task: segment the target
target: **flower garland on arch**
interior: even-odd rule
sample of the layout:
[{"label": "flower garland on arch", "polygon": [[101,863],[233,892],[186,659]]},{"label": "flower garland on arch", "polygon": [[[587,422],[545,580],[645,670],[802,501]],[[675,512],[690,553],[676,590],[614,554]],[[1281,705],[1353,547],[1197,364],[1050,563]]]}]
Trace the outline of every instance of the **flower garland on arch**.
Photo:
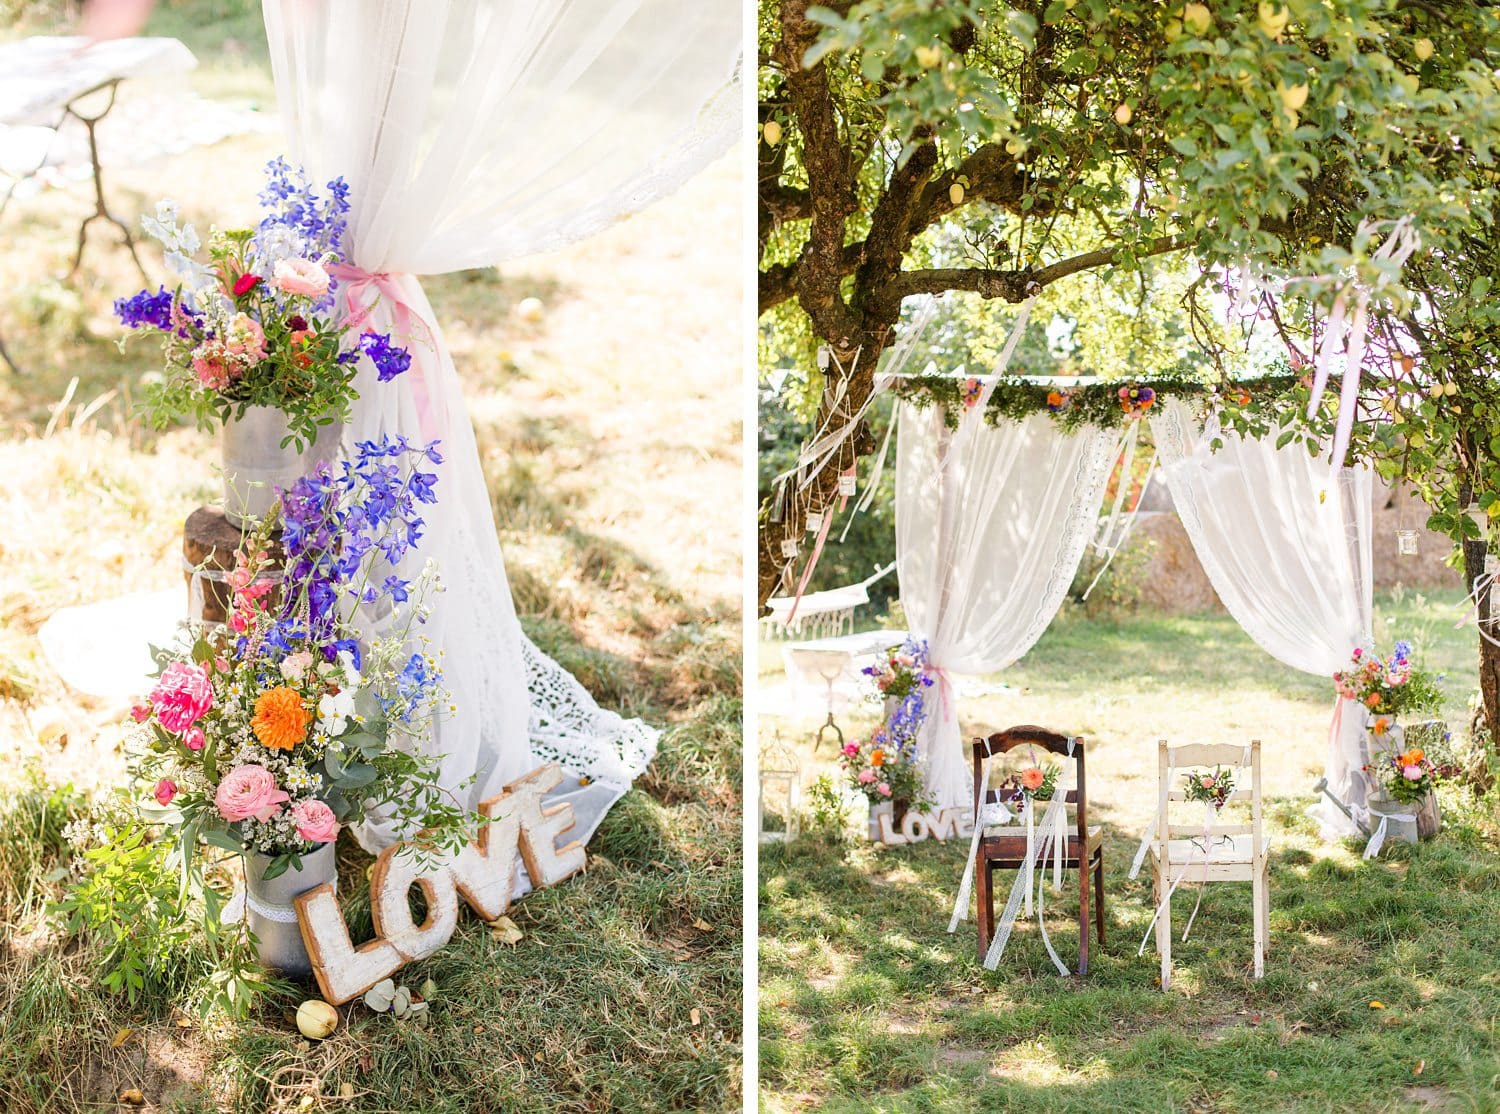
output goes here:
[{"label": "flower garland on arch", "polygon": [[[1306,375],[1280,370],[1255,377],[1210,383],[1180,375],[1104,380],[1081,379],[1073,385],[1056,378],[1039,379],[1011,376],[997,382],[985,406],[985,419],[993,424],[1001,420],[1020,421],[1036,413],[1047,413],[1068,431],[1087,426],[1122,428],[1159,408],[1165,397],[1192,398],[1220,411],[1226,425],[1247,430],[1269,417],[1307,402]],[[979,399],[978,379],[926,374],[893,377],[888,388],[893,396],[921,407],[938,406],[945,411],[948,426],[954,428]]]}]

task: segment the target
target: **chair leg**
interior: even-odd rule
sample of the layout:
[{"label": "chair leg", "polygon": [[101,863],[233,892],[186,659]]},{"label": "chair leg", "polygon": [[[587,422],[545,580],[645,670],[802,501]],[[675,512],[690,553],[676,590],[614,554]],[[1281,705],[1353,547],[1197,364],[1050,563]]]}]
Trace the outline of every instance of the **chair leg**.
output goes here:
[{"label": "chair leg", "polygon": [[1171,908],[1167,882],[1158,871],[1156,878],[1156,887],[1158,895],[1158,905],[1162,907],[1156,930],[1158,951],[1160,955],[1160,978],[1162,991],[1166,991],[1170,988],[1171,966]]},{"label": "chair leg", "polygon": [[1256,873],[1252,880],[1253,920],[1254,962],[1254,977],[1259,980],[1264,975],[1265,920],[1264,893],[1265,881],[1264,874]]},{"label": "chair leg", "polygon": [[1079,925],[1080,933],[1079,958],[1079,976],[1087,975],[1089,952],[1089,875],[1086,868],[1087,858],[1080,856],[1078,874],[1080,885]]},{"label": "chair leg", "polygon": [[1099,944],[1102,950],[1106,944],[1106,918],[1102,854],[1093,871],[1095,895],[1095,927]]},{"label": "chair leg", "polygon": [[983,964],[994,929],[994,920],[992,876],[989,864],[984,858],[982,852],[975,866],[976,915],[978,960]]}]

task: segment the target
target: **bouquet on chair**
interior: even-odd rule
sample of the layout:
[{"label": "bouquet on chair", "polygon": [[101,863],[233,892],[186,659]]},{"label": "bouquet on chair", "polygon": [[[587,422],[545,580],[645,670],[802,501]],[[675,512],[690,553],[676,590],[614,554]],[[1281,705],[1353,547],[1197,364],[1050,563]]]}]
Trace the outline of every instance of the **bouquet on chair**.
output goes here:
[{"label": "bouquet on chair", "polygon": [[356,394],[353,380],[362,356],[373,364],[382,383],[407,370],[412,356],[388,335],[367,331],[356,334],[358,323],[335,312],[336,280],[329,271],[343,261],[341,243],[349,210],[348,185],[340,178],[327,183],[325,195],[309,184],[303,171],[278,158],[267,165],[267,185],[259,197],[267,213],[257,228],[211,232],[204,261],[199,255],[204,246],[191,224],[181,223],[175,202],[160,201],[155,217],[142,218],[145,230],[162,244],[167,264],[178,280],[174,289],[146,290],[115,302],[115,312],[128,328],[153,330],[163,338],[166,374],[146,389],[146,409],[157,429],[185,414],[194,414],[200,429],[243,417],[248,407],[272,407],[287,416],[287,445],[296,442],[299,452],[316,439],[320,428],[345,420]]},{"label": "bouquet on chair", "polygon": [[1192,771],[1185,775],[1184,800],[1212,805],[1215,811],[1220,811],[1233,793],[1235,788],[1233,771],[1216,765],[1212,773]]},{"label": "bouquet on chair", "polygon": [[[330,847],[341,829],[378,811],[404,830],[424,829],[433,846],[458,847],[470,837],[470,817],[439,784],[439,761],[408,744],[426,734],[437,717],[451,712],[439,662],[416,630],[426,617],[425,595],[442,589],[431,563],[412,581],[374,570],[395,567],[421,534],[420,504],[435,502],[435,476],[421,466],[441,460],[435,444],[417,448],[399,440],[360,444],[354,460],[321,469],[295,484],[248,542],[231,577],[234,609],[222,629],[197,628],[187,649],[160,652],[157,685],[132,714],[141,728],[132,755],[132,783],[107,821],[80,847],[79,878],[63,905],[73,929],[103,931],[119,944],[105,983],[134,992],[185,925],[188,909],[201,898],[210,935],[218,932],[224,895],[210,880],[224,875],[210,848],[226,852],[255,859],[257,883],[304,870],[306,857]],[[383,616],[384,635],[362,643],[348,620],[356,607]],[[248,978],[226,985],[229,1003],[241,1006]],[[272,532],[284,572],[271,568]],[[320,870],[332,871],[332,854],[319,855]],[[162,888],[160,876],[181,879]]]}]

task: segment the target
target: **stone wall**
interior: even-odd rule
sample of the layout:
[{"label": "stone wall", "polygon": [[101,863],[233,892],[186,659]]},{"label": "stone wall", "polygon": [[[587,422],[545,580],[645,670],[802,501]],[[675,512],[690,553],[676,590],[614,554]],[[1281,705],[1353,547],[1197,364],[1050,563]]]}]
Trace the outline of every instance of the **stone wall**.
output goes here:
[{"label": "stone wall", "polygon": [[[1143,586],[1141,602],[1146,609],[1171,613],[1187,613],[1223,610],[1176,513],[1166,485],[1153,480],[1126,545],[1127,551],[1149,546],[1149,553],[1139,573]],[[1447,538],[1423,529],[1428,509],[1407,490],[1387,487],[1376,482],[1372,527],[1375,591],[1387,591],[1399,585],[1415,588],[1462,588],[1462,576],[1443,562],[1452,548]],[[1398,555],[1396,537],[1398,527],[1418,530],[1418,556]]]}]

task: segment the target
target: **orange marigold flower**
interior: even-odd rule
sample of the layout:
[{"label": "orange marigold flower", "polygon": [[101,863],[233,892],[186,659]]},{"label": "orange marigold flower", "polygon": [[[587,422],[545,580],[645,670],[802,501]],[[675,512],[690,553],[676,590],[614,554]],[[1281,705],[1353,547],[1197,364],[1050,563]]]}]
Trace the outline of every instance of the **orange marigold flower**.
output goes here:
[{"label": "orange marigold flower", "polygon": [[278,686],[261,694],[255,705],[255,714],[251,722],[253,732],[262,745],[272,749],[289,750],[305,740],[308,726],[312,716],[305,706],[301,696],[295,689],[287,686]]},{"label": "orange marigold flower", "polygon": [[884,760],[884,752],[880,749],[875,749],[871,755],[871,766],[878,767],[882,765]]}]

